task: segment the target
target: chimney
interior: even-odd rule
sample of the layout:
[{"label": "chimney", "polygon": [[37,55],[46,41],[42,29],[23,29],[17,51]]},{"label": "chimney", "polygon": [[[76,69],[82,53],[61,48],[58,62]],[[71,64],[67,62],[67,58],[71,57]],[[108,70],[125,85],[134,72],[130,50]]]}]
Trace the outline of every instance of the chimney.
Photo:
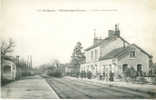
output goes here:
[{"label": "chimney", "polygon": [[99,39],[96,35],[96,29],[94,29],[94,37],[93,44],[95,45],[101,42],[102,40],[101,36]]},{"label": "chimney", "polygon": [[119,27],[116,23],[115,26],[115,30],[108,30],[108,37],[116,37],[120,36],[120,32]]},{"label": "chimney", "polygon": [[120,36],[120,34],[119,25],[115,24],[115,34],[116,36]]}]

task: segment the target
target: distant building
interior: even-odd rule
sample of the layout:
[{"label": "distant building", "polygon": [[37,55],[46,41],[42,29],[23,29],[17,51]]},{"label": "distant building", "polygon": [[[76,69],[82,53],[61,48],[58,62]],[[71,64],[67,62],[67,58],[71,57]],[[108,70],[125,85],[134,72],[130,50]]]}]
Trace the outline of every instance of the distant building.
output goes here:
[{"label": "distant building", "polygon": [[125,69],[132,67],[136,70],[138,74],[143,75],[147,75],[149,74],[150,66],[152,62],[152,56],[135,44],[131,44],[125,40],[120,36],[120,31],[118,25],[115,25],[115,30],[109,30],[108,33],[108,37],[104,39],[98,39],[95,35],[93,45],[85,49],[86,63],[82,64],[81,63],[80,72],[84,71],[87,72],[89,71],[92,72],[93,76],[96,78],[100,76],[103,76],[105,80],[108,80],[110,76],[110,73],[113,73],[114,77],[118,77],[120,74],[122,77],[123,72],[127,70]]},{"label": "distant building", "polygon": [[75,66],[74,68],[71,64],[67,64],[65,67],[65,73],[68,75],[75,72]]}]

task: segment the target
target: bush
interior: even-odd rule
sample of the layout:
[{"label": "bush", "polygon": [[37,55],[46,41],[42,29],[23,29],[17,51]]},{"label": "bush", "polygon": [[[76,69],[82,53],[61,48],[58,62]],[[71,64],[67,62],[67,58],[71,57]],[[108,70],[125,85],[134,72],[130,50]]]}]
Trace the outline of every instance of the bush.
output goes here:
[{"label": "bush", "polygon": [[84,77],[83,74],[85,72],[81,71],[83,72],[80,72],[80,77],[83,78]]},{"label": "bush", "polygon": [[1,86],[3,86],[13,81],[13,80],[1,79]]},{"label": "bush", "polygon": [[143,77],[137,77],[136,80],[136,82],[147,83],[147,80]]},{"label": "bush", "polygon": [[74,77],[78,78],[79,74],[79,72],[71,72],[71,76]]},{"label": "bush", "polygon": [[81,72],[77,72],[76,75],[77,79],[79,77],[80,73]]},{"label": "bush", "polygon": [[80,74],[81,79],[82,78],[86,78],[86,72],[84,71],[83,70]]},{"label": "bush", "polygon": [[67,76],[71,76],[71,73],[69,72],[66,73]]},{"label": "bush", "polygon": [[50,76],[57,77],[62,77],[62,73],[58,71],[54,72],[48,72],[49,77]]},{"label": "bush", "polygon": [[123,81],[129,82],[130,80],[131,82],[136,80],[137,75],[137,71],[134,71],[136,70],[132,67],[128,68],[123,72]]},{"label": "bush", "polygon": [[90,70],[88,73],[87,71],[87,78],[90,79],[92,78],[92,74]]}]

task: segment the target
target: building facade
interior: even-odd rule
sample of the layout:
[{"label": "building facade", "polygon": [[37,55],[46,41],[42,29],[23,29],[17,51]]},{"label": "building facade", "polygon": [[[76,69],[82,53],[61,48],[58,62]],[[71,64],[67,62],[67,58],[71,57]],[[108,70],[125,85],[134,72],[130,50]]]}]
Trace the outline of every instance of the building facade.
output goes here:
[{"label": "building facade", "polygon": [[115,29],[113,30],[109,30],[108,33],[108,37],[107,37],[104,39],[99,39],[96,37],[94,37],[94,41],[93,45],[85,49],[86,62],[80,66],[80,72],[84,71],[85,72],[91,72],[93,76],[93,78],[99,78],[99,76],[101,76],[105,79],[103,80],[109,80],[110,76],[110,73],[112,73],[114,77],[115,78],[116,78],[123,75],[124,71],[125,71],[129,68],[133,68],[139,75],[148,75],[150,68],[150,67],[152,60],[152,56],[139,47],[135,44],[131,44],[125,40],[120,36],[120,31],[117,25],[115,25]]}]

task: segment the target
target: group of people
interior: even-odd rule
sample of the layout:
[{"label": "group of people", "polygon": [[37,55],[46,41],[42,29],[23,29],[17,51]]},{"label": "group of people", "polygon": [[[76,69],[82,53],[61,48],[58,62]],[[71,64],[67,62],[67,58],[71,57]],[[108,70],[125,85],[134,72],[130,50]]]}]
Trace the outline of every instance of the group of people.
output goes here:
[{"label": "group of people", "polygon": [[111,71],[108,73],[103,72],[103,75],[100,75],[100,80],[113,81],[114,81],[114,73]]}]

